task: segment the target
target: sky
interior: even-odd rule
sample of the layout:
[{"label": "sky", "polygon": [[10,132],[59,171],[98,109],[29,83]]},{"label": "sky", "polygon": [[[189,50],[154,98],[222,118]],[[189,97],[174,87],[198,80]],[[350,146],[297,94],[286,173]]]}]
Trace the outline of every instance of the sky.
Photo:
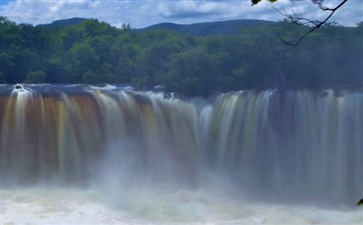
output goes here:
[{"label": "sky", "polygon": [[[300,14],[307,18],[315,20],[320,20],[326,17],[329,12],[324,12],[311,3],[311,0],[280,0],[276,3],[272,4],[264,0],[259,5],[251,6],[250,0],[0,0],[0,14],[17,23],[26,23],[35,25],[49,23],[56,20],[76,17],[87,18],[95,18],[120,28],[122,24],[129,24],[133,28],[142,28],[154,24],[165,22],[171,22],[181,24],[239,19],[257,19],[277,21],[284,18],[282,14],[290,14],[295,13]],[[343,26],[354,26],[359,22],[363,21],[363,0],[349,0],[344,6],[336,12],[330,21],[334,21]],[[327,6],[333,7],[342,0],[325,0]]]}]

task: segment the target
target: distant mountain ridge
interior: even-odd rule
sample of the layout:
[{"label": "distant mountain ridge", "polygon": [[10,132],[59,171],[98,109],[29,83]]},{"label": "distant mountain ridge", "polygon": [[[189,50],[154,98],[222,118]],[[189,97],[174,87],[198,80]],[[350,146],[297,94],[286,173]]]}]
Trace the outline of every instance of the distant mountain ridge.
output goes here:
[{"label": "distant mountain ridge", "polygon": [[63,27],[77,25],[89,19],[84,18],[81,18],[75,17],[73,18],[65,19],[53,21],[52,23],[46,24],[40,24],[36,26],[45,27]]},{"label": "distant mountain ridge", "polygon": [[[189,34],[198,36],[219,35],[233,35],[238,33],[241,29],[255,26],[270,25],[276,24],[276,22],[261,20],[254,20],[243,19],[239,20],[230,20],[224,21],[208,22],[189,24],[182,24],[170,23],[166,22],[153,25],[143,28],[135,30],[143,32],[153,30],[164,30],[175,31],[181,33]],[[73,26],[82,23],[89,19],[83,18],[76,18],[65,19],[54,21],[48,24],[43,24],[37,25],[43,27],[60,27]]]},{"label": "distant mountain ridge", "polygon": [[139,29],[140,31],[157,30],[163,29],[164,30],[168,30],[200,36],[217,35],[230,35],[237,34],[241,29],[255,26],[270,25],[276,24],[277,22],[268,21],[260,20],[250,20],[244,19],[242,20],[233,20],[210,22],[187,24],[163,23],[152,25],[143,29]]}]

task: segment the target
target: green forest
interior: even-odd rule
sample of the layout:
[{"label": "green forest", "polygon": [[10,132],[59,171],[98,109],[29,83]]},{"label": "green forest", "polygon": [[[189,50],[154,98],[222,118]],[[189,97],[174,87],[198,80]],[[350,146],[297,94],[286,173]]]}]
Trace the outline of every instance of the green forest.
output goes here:
[{"label": "green forest", "polygon": [[200,36],[160,29],[141,31],[126,25],[119,29],[95,19],[89,19],[73,26],[35,26],[27,24],[17,24],[4,17],[0,17],[0,83],[83,83],[87,84],[114,83],[130,84],[138,89],[147,90],[161,84],[166,90],[189,96],[207,96],[216,92],[225,92],[244,89],[282,88],[287,89],[312,89],[356,87],[363,87],[363,22],[359,23],[357,27],[351,28],[330,24],[309,35],[305,40],[295,47],[287,46],[281,39],[294,41],[303,33],[307,31],[309,27],[282,22],[271,24],[251,26],[242,29],[237,34]]}]

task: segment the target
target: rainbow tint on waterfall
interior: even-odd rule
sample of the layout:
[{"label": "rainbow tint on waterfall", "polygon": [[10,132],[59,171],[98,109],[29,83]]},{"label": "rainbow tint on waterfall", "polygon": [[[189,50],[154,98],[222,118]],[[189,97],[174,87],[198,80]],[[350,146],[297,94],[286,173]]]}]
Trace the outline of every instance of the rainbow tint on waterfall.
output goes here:
[{"label": "rainbow tint on waterfall", "polygon": [[162,93],[138,92],[124,86],[52,85],[0,85],[1,209],[1,224],[339,224],[363,224],[363,209],[355,204],[363,195],[363,91],[327,90],[316,92],[306,90],[281,92],[276,90],[254,91],[244,91],[222,94],[212,99],[190,99],[166,98]]}]

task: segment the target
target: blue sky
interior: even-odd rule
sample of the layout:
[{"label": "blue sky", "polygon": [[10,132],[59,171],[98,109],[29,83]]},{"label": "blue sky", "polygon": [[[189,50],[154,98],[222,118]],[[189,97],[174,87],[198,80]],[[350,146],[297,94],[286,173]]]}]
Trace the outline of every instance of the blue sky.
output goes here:
[{"label": "blue sky", "polygon": [[[144,0],[0,0],[1,4],[0,11],[1,15],[5,16],[9,19],[18,23],[42,24],[51,22],[56,20],[75,17],[94,18],[104,21],[118,27],[125,23],[129,24],[135,28],[139,28],[162,22],[171,22],[185,24],[200,22],[214,21],[236,19],[249,19],[280,20],[284,17],[274,9],[287,13],[300,13],[309,18],[314,19],[322,19],[329,13],[321,11],[308,0],[303,1],[279,0],[276,4],[271,4],[265,1],[255,6],[251,7],[250,0]],[[363,21],[363,0],[349,0],[336,14],[332,19],[342,25],[347,26],[355,26],[358,22]],[[324,0],[328,6],[333,6],[342,0]]]},{"label": "blue sky", "polygon": [[14,1],[16,0],[1,0],[2,4],[7,4],[9,2]]}]

